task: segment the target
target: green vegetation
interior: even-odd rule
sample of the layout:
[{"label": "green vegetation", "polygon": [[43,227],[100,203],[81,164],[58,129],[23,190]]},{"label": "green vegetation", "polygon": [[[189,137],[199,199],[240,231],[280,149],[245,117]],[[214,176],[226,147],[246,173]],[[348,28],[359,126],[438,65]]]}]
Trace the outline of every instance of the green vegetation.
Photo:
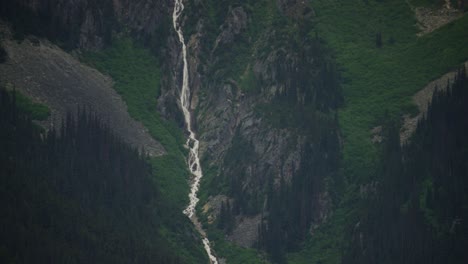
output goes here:
[{"label": "green vegetation", "polygon": [[[248,169],[259,165],[251,143],[242,138],[240,133],[234,137],[225,156],[221,171],[205,167],[205,176],[202,182],[202,192],[200,196],[203,202],[207,199],[208,193],[215,194],[223,193],[234,199],[231,212],[226,213],[230,218],[239,215],[253,215],[260,213],[267,199],[270,214],[261,233],[259,248],[268,252],[270,261],[283,262],[286,250],[297,249],[306,237],[308,226],[316,216],[311,208],[315,206],[316,195],[326,187],[322,180],[327,177],[335,181],[338,168],[339,154],[336,116],[333,110],[342,102],[338,80],[329,51],[325,49],[320,39],[315,36],[310,37],[303,33],[312,30],[305,26],[308,21],[292,15],[291,17],[281,14],[275,1],[268,0],[256,1],[227,1],[234,7],[241,6],[248,16],[247,28],[234,38],[232,43],[220,43],[214,49],[208,44],[203,47],[212,59],[208,64],[209,83],[204,87],[218,87],[223,82],[236,82],[241,90],[249,96],[265,95],[256,106],[256,112],[274,128],[286,128],[307,137],[307,147],[314,146],[309,152],[303,153],[304,161],[309,166],[293,176],[295,184],[292,188],[284,186],[285,191],[278,195],[273,194],[272,178],[269,172],[264,171],[250,179],[246,178],[249,174]],[[226,3],[210,3],[206,16],[209,23],[210,32],[216,32],[226,18],[228,10]],[[263,61],[273,77],[257,76],[253,69],[254,64]],[[273,82],[284,89],[275,93],[273,101],[264,102],[271,97],[266,90],[274,84],[268,82]],[[215,43],[216,35],[207,37],[206,43]],[[229,234],[229,225],[221,224],[222,229]],[[209,89],[208,93],[217,93]],[[216,81],[217,85],[209,84]]]},{"label": "green vegetation", "polygon": [[343,264],[399,263],[403,264],[424,263],[448,263],[461,264],[466,262],[468,255],[466,250],[468,233],[468,225],[460,220],[468,217],[467,199],[468,173],[468,139],[465,134],[468,129],[468,120],[466,116],[468,109],[468,80],[465,67],[459,73],[448,92],[439,92],[435,94],[425,117],[420,123],[410,143],[401,148],[400,143],[398,122],[389,121],[385,123],[379,172],[374,178],[380,180],[375,192],[368,193],[369,198],[359,219],[359,224],[351,225],[347,236],[348,244],[344,249]]},{"label": "green vegetation", "polygon": [[177,129],[175,124],[163,120],[159,115],[156,109],[157,104],[156,100],[160,92],[160,69],[158,61],[149,50],[136,46],[130,38],[115,39],[113,46],[98,53],[88,53],[83,57],[83,61],[90,64],[99,70],[110,75],[114,79],[115,83],[114,88],[122,97],[127,104],[130,115],[137,120],[142,122],[149,130],[152,136],[164,145],[168,153],[173,154],[179,153],[183,151],[183,136]]},{"label": "green vegetation", "polygon": [[41,103],[37,103],[32,101],[32,99],[26,96],[18,90],[14,89],[11,85],[7,84],[5,89],[10,93],[15,95],[16,104],[18,108],[18,110],[28,115],[32,120],[36,120],[41,121],[46,120],[50,115],[50,109],[45,105]]},{"label": "green vegetation", "polygon": [[430,202],[429,201],[434,198],[432,197],[434,192],[433,179],[431,178],[425,178],[421,184],[421,189],[419,197],[419,207],[420,209],[423,213],[427,223],[434,229],[432,230],[437,230],[439,227],[438,223],[433,210],[432,210]]},{"label": "green vegetation", "polygon": [[186,151],[183,147],[185,141],[181,132],[175,123],[164,120],[158,113],[156,109],[156,100],[159,95],[160,83],[160,69],[158,61],[150,51],[134,44],[130,38],[114,39],[112,46],[102,52],[85,54],[82,59],[99,70],[110,75],[115,81],[114,87],[127,104],[130,115],[142,123],[148,128],[151,135],[163,145],[167,153],[160,157],[151,158],[152,169],[156,180],[160,186],[160,191],[164,201],[167,212],[164,216],[162,234],[171,244],[173,248],[177,248],[180,254],[190,263],[195,263],[206,257],[200,242],[187,237],[187,233],[194,232],[191,223],[181,212],[188,202],[189,187],[187,183],[189,176],[184,158]]},{"label": "green vegetation", "polygon": [[[313,3],[317,16],[314,22],[317,34],[323,38],[334,51],[336,60],[342,72],[345,105],[339,112],[339,120],[344,140],[344,173],[348,187],[340,208],[353,211],[345,217],[352,217],[359,206],[358,191],[354,184],[365,183],[376,174],[379,151],[371,141],[371,128],[382,124],[386,113],[392,118],[399,118],[406,113],[413,114],[417,111],[411,100],[411,96],[432,80],[453,69],[468,59],[468,47],[465,42],[468,37],[468,17],[466,16],[426,36],[416,37],[415,19],[409,6],[403,1],[328,1],[320,0]],[[322,249],[327,246],[326,240],[315,239],[306,243],[304,249],[320,259],[323,254]],[[343,225],[351,219],[336,221],[333,215],[331,221],[338,224],[322,226],[318,231],[339,235],[339,230],[345,230]],[[322,263],[339,263],[340,256],[324,258]],[[332,242],[335,246],[335,254],[339,255],[344,244]],[[376,34],[381,35],[382,43],[380,49],[376,44]],[[291,255],[292,264],[299,259],[299,255]],[[340,236],[333,236],[332,240],[340,241]]]},{"label": "green vegetation", "polygon": [[[225,235],[225,231],[232,232],[232,224],[235,218],[229,219],[225,219],[226,223],[222,224],[218,218],[214,223],[208,224],[207,214],[198,214],[199,219],[203,224],[204,229],[206,230],[214,250],[218,256],[226,259],[227,263],[241,264],[245,263],[249,264],[264,263],[270,263],[266,260],[266,256],[260,255],[260,252],[254,249],[240,247],[231,242],[227,241]],[[233,191],[239,191],[239,187],[233,188],[231,185],[240,183],[234,178],[242,176],[230,174],[225,177],[217,177],[217,168],[208,166],[209,156],[202,160],[202,165],[204,169],[204,176],[201,183],[203,187],[198,194],[200,201],[197,208],[198,213],[202,210],[201,206],[206,203],[213,190],[217,190],[216,194],[227,194]],[[241,160],[247,158],[252,155],[250,147],[243,149],[241,145],[246,142],[238,136],[234,142],[235,146],[234,149],[230,149],[230,159],[226,158],[226,162],[231,162],[225,166],[231,170],[233,170],[234,160]],[[258,205],[242,204],[238,207],[244,206],[243,210],[258,210]],[[228,212],[228,215],[232,215],[233,212]],[[244,198],[244,203],[249,200]],[[232,195],[240,195],[239,192]],[[234,180],[229,180],[232,176]]]},{"label": "green vegetation", "polygon": [[[416,19],[409,5],[404,1],[378,1],[374,0],[360,1],[317,0],[310,2],[316,14],[312,21],[307,21],[309,40],[318,35],[334,53],[334,57],[341,71],[344,105],[339,109],[338,118],[343,138],[343,173],[346,177],[345,193],[340,194],[341,202],[327,223],[316,230],[314,237],[307,240],[300,252],[287,255],[291,263],[307,263],[318,261],[322,263],[340,263],[342,250],[345,246],[343,235],[358,213],[362,200],[359,196],[359,185],[367,183],[374,178],[379,167],[380,150],[371,141],[371,129],[382,124],[386,116],[393,119],[399,119],[404,114],[416,114],[417,110],[411,96],[432,80],[455,68],[468,59],[468,17],[466,16],[422,37],[417,37]],[[215,60],[212,67],[214,81],[234,79],[245,93],[252,93],[263,85],[252,72],[252,61],[269,53],[271,49],[286,43],[296,43],[303,47],[303,42],[295,40],[304,30],[297,21],[289,22],[277,15],[277,9],[272,1],[258,1],[258,5],[249,1],[229,1],[233,6],[242,5],[252,20],[248,27],[233,43],[217,49],[214,54]],[[322,117],[331,121],[333,117],[314,112],[314,106],[309,108],[293,107],[288,102],[275,102],[275,104],[262,104],[257,106],[257,110],[276,127],[300,127],[301,120],[310,120]],[[216,36],[227,11],[226,5],[221,2],[207,4],[212,26],[208,31]],[[438,6],[441,1],[415,0],[409,2],[414,6]],[[278,34],[270,38],[261,34],[269,31],[269,27],[274,27]],[[204,188],[212,188],[214,182],[207,182]],[[211,51],[209,44],[204,47]]]},{"label": "green vegetation", "polygon": [[[148,128],[151,135],[162,144],[167,152],[167,155],[157,158],[153,163],[156,170],[168,172],[171,175],[175,174],[179,176],[183,174],[183,179],[186,179],[188,172],[184,169],[186,165],[173,167],[168,164],[174,163],[185,164],[183,156],[185,152],[183,145],[185,141],[181,132],[174,123],[164,120],[156,110],[157,104],[156,100],[160,92],[160,68],[157,59],[151,54],[149,50],[136,46],[131,39],[126,38],[115,40],[113,46],[98,53],[87,53],[83,58],[84,61],[92,65],[101,71],[108,74],[114,79],[115,83],[114,87],[127,104],[130,115],[137,120],[140,121]],[[166,162],[158,161],[159,159],[167,161]]]},{"label": "green vegetation", "polygon": [[244,248],[236,245],[230,242],[226,241],[224,233],[214,228],[209,228],[208,233],[212,244],[216,253],[222,257],[227,259],[227,263],[238,264],[261,264],[270,263],[265,260],[265,256],[259,255],[258,251],[254,249]]},{"label": "green vegetation", "polygon": [[[430,81],[447,72],[456,68],[461,63],[468,59],[468,47],[465,41],[468,37],[468,17],[464,17],[426,36],[416,37],[415,21],[411,10],[404,1],[349,1],[345,2],[329,1],[316,1],[314,5],[317,13],[317,31],[327,42],[335,52],[337,62],[341,67],[344,81],[343,88],[346,106],[338,113],[345,140],[344,154],[347,176],[352,179],[367,179],[371,174],[375,164],[376,151],[370,140],[370,128],[381,124],[385,111],[394,117],[406,113],[416,113],[410,97]],[[383,45],[380,49],[375,46],[375,35],[378,31],[382,33]]]},{"label": "green vegetation", "polygon": [[339,208],[338,210],[334,211],[333,215],[327,220],[327,222],[314,232],[313,236],[309,235],[300,251],[291,253],[287,257],[288,263],[295,264],[322,263],[341,263],[341,244],[344,237],[346,223],[345,220],[350,218],[352,212],[343,208]]},{"label": "green vegetation", "polygon": [[0,263],[47,263],[51,261],[61,263],[180,263],[187,262],[183,255],[179,255],[160,234],[159,229],[166,211],[159,205],[165,203],[158,194],[157,185],[151,181],[151,168],[147,162],[144,154],[138,152],[113,134],[109,127],[100,123],[99,117],[81,110],[76,116],[68,115],[60,129],[43,132],[31,122],[31,117],[18,110],[15,98],[0,86],[0,173],[0,203],[2,210],[0,225],[4,227],[0,231]]},{"label": "green vegetation", "polygon": [[28,97],[24,95],[18,91],[14,91],[16,92],[16,97],[18,108],[28,114],[34,120],[39,120],[39,121],[47,119],[50,115],[50,109],[45,105],[40,103],[36,103],[34,102]]},{"label": "green vegetation", "polygon": [[239,85],[242,91],[247,92],[252,92],[258,89],[259,85],[258,81],[252,69],[251,69],[250,65],[248,65],[245,71],[239,78]]},{"label": "green vegetation", "polygon": [[[239,1],[230,1],[232,6],[236,7],[241,5],[251,20],[247,25],[247,28],[240,33],[235,39],[233,43],[224,44],[222,43],[217,46],[213,54],[217,59],[210,66],[209,72],[216,73],[214,77],[217,80],[225,80],[232,79],[239,82],[242,90],[246,92],[253,92],[257,91],[259,87],[252,70],[252,64],[257,55],[259,56],[260,46],[265,39],[265,35],[275,24],[280,24],[288,21],[282,20],[275,3],[269,0],[261,0],[259,1],[249,0]],[[207,19],[208,35],[205,40],[204,51],[204,56],[208,58],[211,52],[217,36],[219,32],[219,28],[228,14],[228,5],[220,1],[211,0],[207,7],[209,8],[202,8],[201,12]],[[266,45],[261,49],[265,49],[270,45]],[[191,13],[195,12],[192,9]]]},{"label": "green vegetation", "polygon": [[[409,165],[403,165],[398,137],[398,125],[393,126],[391,142],[380,148],[371,142],[371,128],[384,124],[387,119],[400,119],[403,114],[415,114],[417,110],[411,100],[411,96],[432,80],[456,67],[468,59],[468,16],[464,17],[426,36],[418,37],[413,12],[407,3],[415,6],[438,7],[444,3],[440,0],[379,1],[375,0],[322,0],[310,1],[315,12],[314,21],[294,21],[279,15],[275,0],[233,0],[229,1],[207,0],[201,12],[207,20],[208,37],[204,38],[202,60],[213,59],[206,75],[214,77],[212,81],[235,81],[246,94],[257,93],[264,84],[253,71],[253,62],[270,54],[274,48],[283,47],[319,61],[320,68],[304,60],[299,63],[300,69],[311,69],[297,74],[278,68],[287,77],[281,81],[299,80],[302,87],[323,91],[329,88],[327,95],[304,91],[298,96],[296,86],[280,95],[273,102],[257,105],[257,110],[272,126],[313,134],[306,145],[315,147],[306,153],[308,160],[292,179],[291,187],[281,185],[277,195],[259,186],[246,192],[243,186],[246,164],[256,157],[248,141],[235,138],[223,164],[224,177],[217,177],[218,168],[204,166],[205,172],[200,196],[202,203],[213,190],[233,196],[243,214],[255,214],[261,209],[263,192],[269,192],[268,226],[260,230],[261,238],[258,246],[282,262],[285,255],[289,263],[341,263],[344,249],[349,263],[381,263],[383,257],[390,263],[404,263],[395,260],[399,255],[387,256],[388,252],[403,252],[416,259],[412,252],[431,252],[422,256],[429,264],[432,253],[449,264],[462,260],[466,229],[460,231],[458,218],[467,219],[465,185],[466,147],[453,155],[458,159],[444,160],[448,155],[432,159],[424,154],[456,149],[465,138],[466,127],[443,130],[445,123],[431,129],[425,128],[411,151],[415,159],[409,159]],[[176,125],[163,119],[156,111],[156,99],[159,95],[161,74],[159,62],[149,50],[134,44],[130,38],[114,39],[112,46],[102,52],[85,54],[83,60],[113,77],[116,89],[126,102],[131,115],[146,126],[153,137],[163,144],[167,154],[150,160],[153,184],[159,186],[161,228],[156,231],[169,246],[166,250],[177,249],[181,260],[192,263],[207,261],[201,244],[193,239],[195,232],[191,224],[180,212],[187,202],[188,176],[185,161],[184,137]],[[51,22],[47,17],[26,19],[31,12],[19,8],[17,4],[0,4],[0,14],[16,24],[15,37],[22,39],[24,34],[33,33],[55,39],[68,47],[76,47],[79,28],[47,30]],[[122,229],[121,219],[130,222],[135,218],[145,224],[144,209],[130,206],[114,214],[115,221],[106,226],[106,216],[101,215],[93,222],[91,212],[79,217],[81,212],[70,212],[79,221],[92,222],[81,229],[71,231],[82,235],[83,240],[99,244],[101,253],[108,244],[114,253],[126,253],[114,244],[94,234],[93,230]],[[317,175],[332,181],[335,174],[346,175],[344,194],[338,194],[340,202],[326,222],[310,235],[309,228],[314,215],[314,195],[330,188]],[[223,222],[220,229],[213,224],[206,228],[218,255],[226,257],[229,263],[263,263],[265,256],[259,256],[255,250],[240,248],[226,241],[222,230],[230,231]],[[214,50],[212,46],[229,9],[242,5],[250,18],[247,28],[230,44],[222,44]],[[304,83],[310,79],[325,79],[338,80],[333,67],[328,69],[327,59],[298,49],[309,44],[320,45],[323,38],[333,51],[343,80],[344,105],[329,94],[339,94],[336,83]],[[68,221],[72,218],[62,209],[70,205],[48,192],[43,192],[51,197],[37,201],[28,197],[23,200],[17,199],[22,210],[28,207],[39,208],[47,204],[61,208],[55,212]],[[138,247],[142,250],[151,244],[149,234],[133,224],[126,232],[136,231],[134,236],[119,237],[124,248]],[[48,108],[16,93],[17,106],[36,119],[43,120],[50,114]],[[417,242],[403,249],[409,236],[437,245],[441,237],[456,246],[443,249],[451,259],[440,258],[429,245]],[[378,201],[367,205],[360,188],[375,180],[382,180],[382,192],[377,195]],[[365,240],[368,255],[356,260],[362,250],[353,233],[356,228],[372,239]],[[338,119],[343,137],[343,169],[339,162],[336,125]],[[14,190],[23,195],[32,183],[18,182]],[[429,175],[418,175],[423,166],[436,163],[439,167],[432,168]],[[63,258],[74,255],[75,244],[63,249]],[[191,19],[198,19],[191,0],[187,6]],[[320,98],[301,105],[295,101],[299,98]],[[110,41],[110,16],[106,25],[106,43]],[[43,161],[39,159],[30,167],[39,172]],[[196,23],[188,23],[185,34],[194,32]],[[273,65],[287,65],[285,58],[279,56]],[[35,228],[34,239],[44,234],[42,228]],[[0,63],[8,57],[0,46]],[[135,183],[142,189],[152,184],[142,181]],[[67,201],[76,208],[86,201]],[[147,205],[144,198],[138,197],[135,204]],[[28,238],[27,224],[19,238]],[[324,75],[314,76],[312,71],[324,69]],[[426,228],[440,230],[435,238]],[[19,261],[18,255],[12,254],[7,261]],[[323,110],[342,106],[338,113]],[[357,216],[364,216],[360,226],[356,227]],[[454,105],[464,106],[466,96]],[[410,183],[404,180],[416,176],[420,178]],[[8,165],[10,153],[1,161]],[[43,221],[47,227],[51,220],[44,216]],[[8,204],[8,211],[14,213],[16,208]],[[2,195],[12,191],[3,186]],[[115,190],[127,187],[116,183]],[[124,201],[123,192],[114,191]],[[0,257],[6,248],[0,244]],[[432,144],[438,149],[424,149]],[[409,171],[402,175],[403,166]],[[433,120],[447,120],[439,116]],[[140,233],[144,239],[137,239]]]}]

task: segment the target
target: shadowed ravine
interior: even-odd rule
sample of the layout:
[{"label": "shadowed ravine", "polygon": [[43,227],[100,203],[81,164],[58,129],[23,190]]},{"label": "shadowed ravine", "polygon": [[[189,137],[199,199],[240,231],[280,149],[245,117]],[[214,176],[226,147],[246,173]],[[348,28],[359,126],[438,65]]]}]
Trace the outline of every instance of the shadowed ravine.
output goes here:
[{"label": "shadowed ravine", "polygon": [[218,262],[212,251],[209,241],[195,213],[196,206],[199,200],[197,196],[197,193],[199,189],[200,181],[203,175],[198,154],[199,150],[199,142],[196,138],[196,136],[192,129],[190,107],[190,100],[189,77],[187,61],[187,52],[182,30],[178,23],[178,19],[184,9],[184,6],[181,0],[175,0],[173,15],[173,23],[174,29],[177,33],[182,46],[183,66],[183,80],[180,97],[180,102],[189,135],[186,145],[189,150],[188,160],[187,163],[192,176],[191,186],[189,196],[189,204],[183,213],[189,217],[202,237],[204,247],[212,264],[217,264]]}]

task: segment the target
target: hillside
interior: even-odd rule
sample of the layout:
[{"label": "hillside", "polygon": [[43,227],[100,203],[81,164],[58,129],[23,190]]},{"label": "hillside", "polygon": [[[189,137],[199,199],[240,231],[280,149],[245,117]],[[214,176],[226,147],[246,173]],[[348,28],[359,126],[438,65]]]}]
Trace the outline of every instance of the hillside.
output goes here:
[{"label": "hillside", "polygon": [[[287,225],[298,226],[295,222],[303,213],[294,206],[305,206],[315,211],[310,219],[305,212],[304,220],[311,232],[300,232],[298,244],[288,242],[273,249],[265,248],[267,252],[297,251],[289,256],[289,262],[308,263],[312,260],[324,263],[340,263],[346,231],[358,222],[360,212],[366,201],[358,194],[376,184],[374,175],[379,168],[380,147],[371,140],[383,136],[374,130],[383,124],[386,116],[398,119],[417,115],[418,110],[412,100],[413,95],[437,78],[459,67],[468,57],[467,44],[467,20],[460,10],[453,10],[453,17],[422,35],[415,16],[416,8],[423,7],[438,12],[441,7],[420,2],[407,3],[403,1],[316,1],[308,3],[285,1],[279,7],[270,2],[233,1],[223,5],[191,6],[188,17],[199,17],[204,29],[192,35],[193,55],[199,58],[193,60],[202,77],[201,89],[195,81],[195,89],[200,89],[197,101],[198,124],[205,146],[201,148],[206,158],[204,167],[211,168],[205,181],[207,202],[203,209],[210,224],[219,216],[221,205],[235,207],[230,228],[223,228],[229,240],[244,247],[255,240],[256,226],[262,226],[261,214],[267,226],[278,220],[281,227],[275,238],[268,234],[266,240],[290,240],[280,238],[282,233],[290,237],[295,230],[288,230]],[[339,100],[327,101],[322,97],[318,101],[327,107],[338,105],[339,139],[342,156],[332,149],[333,140],[321,136],[319,131],[309,131],[306,124],[325,128],[329,134],[332,128],[309,116],[314,110],[307,107],[300,87],[304,85],[334,94],[333,82],[321,87],[317,82],[321,76],[316,69],[304,75],[289,70],[295,67],[315,67],[294,58],[297,49],[303,58],[313,58],[320,65],[329,64],[339,71],[331,78],[339,81],[345,102],[340,105]],[[331,167],[340,169],[332,173],[320,171],[325,161],[313,162],[313,152],[320,148],[320,144],[325,144],[325,155],[334,156]],[[268,176],[273,178],[273,191],[290,203],[272,205],[280,211],[272,218],[269,204],[274,197],[268,192]],[[305,192],[312,197],[310,204],[300,205],[306,198],[295,192],[295,178],[302,174],[302,186],[313,186]],[[284,93],[287,99],[289,91],[294,91],[288,96],[297,97],[303,108],[275,99],[275,94]],[[308,45],[322,46],[320,54],[328,54],[328,63],[317,54],[300,50]],[[234,254],[226,252],[234,263],[240,262]],[[308,142],[312,145],[312,153],[304,153]],[[307,173],[301,174],[301,167],[308,163]],[[328,115],[323,106],[315,110]],[[281,181],[290,186],[283,191]],[[320,43],[310,44],[315,39],[320,39]],[[241,183],[232,182],[239,176]],[[218,253],[227,250],[219,247]],[[289,148],[281,148],[285,142]]]},{"label": "hillside", "polygon": [[468,185],[466,174],[467,147],[466,133],[468,126],[465,116],[467,109],[468,83],[466,67],[461,67],[449,86],[435,93],[425,117],[418,123],[418,127],[409,144],[400,147],[398,125],[389,121],[385,126],[385,141],[382,147],[383,152],[379,174],[374,177],[380,182],[377,193],[367,193],[371,198],[358,226],[352,231],[352,241],[346,250],[342,263],[374,263],[378,261],[400,263],[465,263],[468,259],[465,250],[468,235],[466,225],[462,223],[468,214],[467,208],[463,205],[468,198],[466,192]]},{"label": "hillside", "polygon": [[[165,79],[160,73],[160,63],[154,52],[140,44],[134,44],[128,33],[115,40],[115,45],[105,44],[111,52],[104,58],[100,57],[99,62],[104,63],[106,58],[113,66],[101,67],[99,71],[89,66],[94,63],[92,51],[101,50],[105,47],[86,46],[95,40],[86,41],[87,45],[77,49],[82,43],[64,41],[63,37],[72,37],[78,32],[66,27],[64,31],[47,31],[46,28],[55,28],[58,21],[44,20],[34,12],[47,16],[64,15],[68,13],[53,13],[61,10],[49,10],[35,4],[36,11],[18,7],[14,2],[2,3],[0,9],[2,16],[12,28],[12,34],[2,34],[2,51],[5,51],[5,60],[2,60],[0,75],[9,82],[8,89],[17,88],[19,107],[26,107],[27,112],[41,120],[50,116],[55,123],[54,128],[61,128],[59,124],[68,111],[75,111],[76,107],[85,108],[98,114],[122,140],[154,155],[147,161],[151,167],[151,180],[158,183],[151,186],[158,195],[160,203],[152,207],[161,213],[158,217],[145,220],[141,230],[153,230],[165,246],[155,253],[177,249],[178,261],[184,263],[197,263],[205,261],[199,238],[188,220],[180,213],[186,204],[188,191],[187,180],[188,173],[185,166],[182,134],[174,122],[166,120],[157,113],[157,98],[161,79]],[[83,5],[71,2],[61,7],[79,12],[81,8],[93,10],[103,6],[97,5]],[[124,12],[121,23],[137,23],[128,19],[132,14]],[[94,231],[107,234],[100,224]],[[39,121],[48,129],[51,121]],[[150,41],[150,37],[142,32],[140,37]],[[116,230],[116,235],[124,235],[124,230]],[[82,35],[83,41],[94,36]],[[76,49],[70,54],[64,51],[71,48]],[[159,47],[162,43],[150,42]],[[33,95],[30,101],[25,95]],[[144,4],[136,9],[147,8]],[[133,59],[132,67],[127,67]],[[9,16],[16,13],[15,19]],[[25,210],[26,214],[35,212]],[[77,206],[71,204],[72,210]],[[152,20],[147,23],[157,23]],[[18,17],[25,18],[18,21]],[[2,178],[8,175],[1,174]],[[65,218],[64,223],[70,220]]]},{"label": "hillside", "polygon": [[[209,239],[216,263],[446,263],[463,263],[466,257],[462,249],[466,245],[466,169],[466,128],[462,112],[466,111],[466,75],[462,66],[468,62],[468,1],[410,0],[322,0],[310,1],[288,0],[218,0],[176,2],[171,0],[80,0],[71,2],[26,0],[0,4],[0,14],[12,32],[0,34],[0,80],[10,88],[17,87],[20,110],[44,118],[51,112],[49,119],[36,123],[57,125],[70,107],[87,106],[108,121],[110,129],[125,141],[152,154],[145,161],[151,168],[152,187],[161,201],[154,209],[163,212],[156,231],[159,241],[167,241],[167,253],[179,252],[179,262],[196,263],[207,261],[202,246]],[[199,200],[193,226],[182,212],[189,202],[188,193],[197,188],[194,178],[198,172],[201,177],[200,189],[190,201]],[[182,89],[188,93],[184,106],[181,100]],[[192,160],[200,156],[200,164]]]},{"label": "hillside", "polygon": [[150,166],[145,160],[145,155],[132,148],[112,133],[106,125],[101,122],[95,114],[82,110],[75,116],[69,115],[60,129],[50,130],[46,133],[32,124],[31,119],[16,104],[16,97],[0,86],[0,124],[2,128],[0,136],[0,173],[2,181],[1,192],[2,218],[1,225],[9,228],[1,228],[1,261],[7,263],[55,262],[68,263],[93,262],[108,263],[127,263],[131,262],[148,263],[160,262],[169,263],[180,263],[187,260],[173,252],[169,245],[158,231],[165,213],[158,204],[163,202],[155,187]]},{"label": "hillside", "polygon": [[[116,133],[137,148],[144,148],[152,155],[160,155],[165,152],[163,147],[151,137],[147,130],[141,123],[130,117],[127,106],[118,93],[113,89],[114,83],[112,79],[93,69],[81,64],[77,59],[65,52],[55,45],[45,40],[40,40],[34,37],[19,43],[12,39],[9,30],[3,25],[4,30],[1,34],[6,37],[0,42],[7,54],[7,62],[0,64],[0,79],[2,83],[12,85],[20,92],[49,107],[51,111],[50,117],[41,123],[46,129],[61,126],[61,119],[65,116],[67,111],[74,111],[80,106],[90,108],[101,116],[105,116],[111,126]],[[157,76],[149,77],[159,80]]]}]

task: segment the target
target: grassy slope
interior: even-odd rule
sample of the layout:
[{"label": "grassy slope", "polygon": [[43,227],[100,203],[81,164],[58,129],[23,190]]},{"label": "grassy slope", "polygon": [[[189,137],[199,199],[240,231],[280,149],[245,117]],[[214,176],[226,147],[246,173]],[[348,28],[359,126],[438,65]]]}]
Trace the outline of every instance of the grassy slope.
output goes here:
[{"label": "grassy slope", "polygon": [[41,103],[33,102],[31,98],[25,95],[19,91],[13,89],[12,85],[8,84],[6,86],[7,91],[10,91],[11,93],[15,92],[16,96],[16,102],[19,110],[24,112],[27,114],[34,120],[42,121],[47,119],[50,115],[50,111],[49,107]]},{"label": "grassy slope", "polygon": [[208,262],[201,244],[194,245],[197,241],[185,238],[181,231],[193,228],[191,224],[181,211],[188,202],[188,196],[189,187],[187,183],[188,173],[185,162],[183,145],[184,141],[181,131],[173,124],[162,119],[156,110],[156,99],[159,93],[160,79],[159,62],[148,50],[137,46],[128,38],[124,38],[115,41],[112,47],[101,52],[85,54],[82,60],[92,65],[101,71],[110,75],[115,81],[114,87],[127,104],[130,115],[144,124],[149,130],[153,137],[162,143],[167,152],[163,157],[151,158],[154,174],[160,188],[162,199],[166,202],[164,210],[165,213],[161,233],[173,246],[181,257],[188,263],[197,263],[201,261]]},{"label": "grassy slope", "polygon": [[[417,38],[413,13],[404,1],[358,1],[317,0],[312,3],[316,11],[317,31],[334,50],[338,64],[342,67],[343,87],[346,104],[339,112],[340,123],[344,139],[344,161],[349,191],[344,195],[343,204],[325,226],[318,231],[316,239],[310,240],[300,254],[291,254],[290,263],[310,263],[311,259],[325,263],[338,263],[340,259],[341,234],[350,218],[356,215],[351,206],[353,201],[358,200],[357,184],[368,181],[373,176],[378,153],[376,148],[371,142],[371,128],[380,125],[385,112],[397,117],[405,113],[415,113],[416,109],[410,97],[430,81],[455,68],[468,59],[468,17],[466,16],[424,37]],[[380,49],[375,46],[375,38],[377,31],[382,33],[383,45]]]},{"label": "grassy slope", "polygon": [[38,121],[46,120],[50,115],[50,109],[46,105],[39,103],[34,102],[28,97],[24,95],[18,91],[14,91],[16,92],[16,98],[18,106],[18,108],[30,115],[33,120],[40,120]]}]

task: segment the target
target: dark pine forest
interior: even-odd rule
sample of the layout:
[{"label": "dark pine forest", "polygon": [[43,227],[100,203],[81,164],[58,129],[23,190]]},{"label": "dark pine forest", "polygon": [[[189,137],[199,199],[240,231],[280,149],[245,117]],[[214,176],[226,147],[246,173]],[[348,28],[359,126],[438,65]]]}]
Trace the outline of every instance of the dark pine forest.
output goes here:
[{"label": "dark pine forest", "polygon": [[151,166],[147,163],[145,155],[130,147],[112,133],[106,125],[101,122],[97,116],[83,109],[77,111],[76,115],[69,114],[60,127],[46,132],[33,123],[28,115],[17,108],[15,93],[0,89],[0,201],[1,205],[0,230],[0,262],[5,263],[180,263],[179,259],[170,251],[168,246],[158,233],[162,212],[156,186],[151,176]]},{"label": "dark pine forest", "polygon": [[382,153],[378,187],[372,192],[368,193],[368,203],[364,208],[359,225],[349,227],[350,243],[343,260],[345,264],[390,263],[412,264],[449,263],[456,264],[468,263],[468,230],[465,222],[468,217],[468,142],[467,134],[468,130],[468,81],[465,67],[459,72],[452,84],[444,91],[440,91],[435,94],[426,116],[419,124],[416,132],[409,144],[400,147],[399,128],[397,122],[387,122],[385,140],[382,149]]}]

